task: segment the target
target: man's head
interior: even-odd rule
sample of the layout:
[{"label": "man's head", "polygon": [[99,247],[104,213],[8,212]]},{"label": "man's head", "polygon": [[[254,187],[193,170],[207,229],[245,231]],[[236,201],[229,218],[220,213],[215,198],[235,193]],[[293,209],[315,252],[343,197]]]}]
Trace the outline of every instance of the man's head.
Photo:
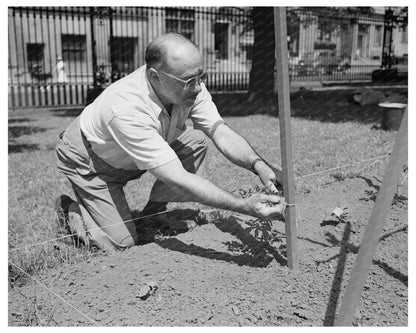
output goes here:
[{"label": "man's head", "polygon": [[153,87],[164,104],[184,104],[189,107],[194,103],[196,96],[201,90],[200,83],[198,77],[205,71],[201,54],[195,45],[183,36],[175,33],[167,33],[153,40],[147,47],[145,57],[147,68],[147,72]]}]

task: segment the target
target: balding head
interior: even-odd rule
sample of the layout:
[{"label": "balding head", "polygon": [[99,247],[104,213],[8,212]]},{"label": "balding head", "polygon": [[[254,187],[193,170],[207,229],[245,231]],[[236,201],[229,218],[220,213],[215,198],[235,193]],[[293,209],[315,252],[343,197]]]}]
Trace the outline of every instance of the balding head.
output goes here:
[{"label": "balding head", "polygon": [[145,61],[148,68],[153,67],[160,69],[175,68],[182,65],[181,62],[190,55],[200,54],[197,48],[188,38],[176,33],[168,33],[163,35],[162,35],[154,40],[147,46],[145,54]]},{"label": "balding head", "polygon": [[204,71],[202,56],[196,46],[189,40],[180,34],[172,33],[168,33],[157,38],[149,44],[146,50],[145,58],[147,67],[146,74],[149,81],[163,105],[168,106],[174,104],[181,104],[190,107],[195,101],[197,96],[202,89],[200,80],[199,82],[187,88],[186,83],[193,78],[199,77]]}]

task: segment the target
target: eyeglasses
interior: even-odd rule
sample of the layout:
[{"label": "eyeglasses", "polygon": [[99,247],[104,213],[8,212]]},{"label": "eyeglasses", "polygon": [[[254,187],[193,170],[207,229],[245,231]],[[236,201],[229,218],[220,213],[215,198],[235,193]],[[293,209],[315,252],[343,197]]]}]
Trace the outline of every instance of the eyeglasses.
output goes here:
[{"label": "eyeglasses", "polygon": [[192,87],[195,87],[196,84],[200,84],[201,82],[205,82],[205,81],[207,78],[207,71],[204,69],[202,73],[196,76],[192,77],[187,80],[184,80],[177,77],[173,75],[160,70],[156,70],[159,72],[180,82],[184,85],[183,89],[186,90]]}]

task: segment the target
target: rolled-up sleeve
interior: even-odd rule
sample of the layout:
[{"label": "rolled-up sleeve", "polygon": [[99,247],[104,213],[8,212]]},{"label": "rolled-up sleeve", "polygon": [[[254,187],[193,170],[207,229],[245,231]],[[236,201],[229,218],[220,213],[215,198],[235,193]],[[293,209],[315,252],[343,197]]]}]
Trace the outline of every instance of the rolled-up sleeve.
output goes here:
[{"label": "rolled-up sleeve", "polygon": [[190,117],[193,122],[195,128],[201,130],[210,137],[219,125],[224,123],[224,121],[220,115],[215,104],[212,100],[212,96],[211,95],[206,88],[204,84],[201,84],[202,90],[198,95],[195,103],[191,109],[190,113]]},{"label": "rolled-up sleeve", "polygon": [[178,158],[174,151],[163,138],[160,134],[155,124],[150,124],[144,120],[129,114],[124,115],[117,115],[112,118],[106,126],[117,143],[132,159],[140,170],[149,170],[163,165]]}]

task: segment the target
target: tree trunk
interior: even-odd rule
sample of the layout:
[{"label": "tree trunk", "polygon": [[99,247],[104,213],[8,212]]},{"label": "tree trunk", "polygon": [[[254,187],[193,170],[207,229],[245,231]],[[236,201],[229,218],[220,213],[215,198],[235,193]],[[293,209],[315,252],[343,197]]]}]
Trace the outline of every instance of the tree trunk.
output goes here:
[{"label": "tree trunk", "polygon": [[254,40],[252,60],[252,67],[250,72],[250,76],[248,97],[248,101],[261,103],[273,101],[274,83],[275,47],[274,16],[273,7],[253,7]]}]

